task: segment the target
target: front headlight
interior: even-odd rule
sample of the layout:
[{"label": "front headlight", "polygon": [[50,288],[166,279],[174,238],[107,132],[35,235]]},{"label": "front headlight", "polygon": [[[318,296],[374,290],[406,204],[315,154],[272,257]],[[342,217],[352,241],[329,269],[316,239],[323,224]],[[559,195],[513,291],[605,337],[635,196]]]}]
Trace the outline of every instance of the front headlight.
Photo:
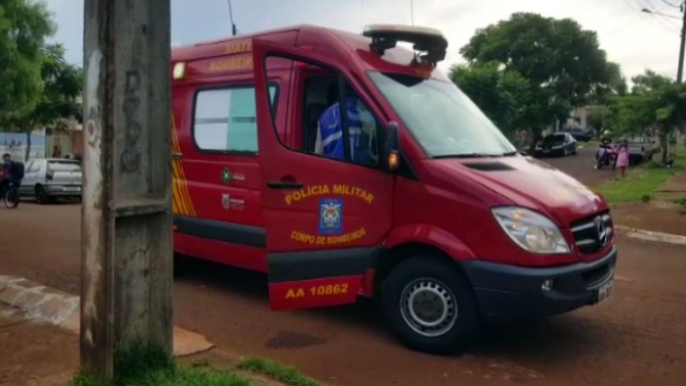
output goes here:
[{"label": "front headlight", "polygon": [[492,209],[492,212],[498,222],[507,235],[517,244],[524,249],[531,252],[545,254],[556,254],[569,253],[570,249],[566,241],[557,227],[551,220],[544,216],[528,209],[517,207],[499,207]]}]

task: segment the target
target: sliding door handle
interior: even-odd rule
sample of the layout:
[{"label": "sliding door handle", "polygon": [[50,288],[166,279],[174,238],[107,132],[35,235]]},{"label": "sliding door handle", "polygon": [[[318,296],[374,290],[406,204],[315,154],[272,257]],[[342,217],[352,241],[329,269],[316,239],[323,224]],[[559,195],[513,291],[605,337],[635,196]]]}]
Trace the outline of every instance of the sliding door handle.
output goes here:
[{"label": "sliding door handle", "polygon": [[302,183],[291,181],[271,181],[267,183],[267,186],[272,189],[299,189],[303,188],[304,185]]}]

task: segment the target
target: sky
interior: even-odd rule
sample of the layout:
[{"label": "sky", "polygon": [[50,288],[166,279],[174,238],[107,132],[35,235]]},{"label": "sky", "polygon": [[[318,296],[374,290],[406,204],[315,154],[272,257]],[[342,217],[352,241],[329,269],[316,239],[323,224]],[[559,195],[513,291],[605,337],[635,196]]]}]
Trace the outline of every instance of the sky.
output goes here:
[{"label": "sky", "polygon": [[[585,28],[598,32],[601,48],[608,52],[608,59],[621,65],[624,75],[628,78],[644,72],[648,68],[667,76],[676,77],[680,37],[680,11],[667,3],[678,4],[679,0],[415,0],[412,8],[412,0],[231,0],[234,19],[240,35],[264,30],[300,24],[312,24],[361,33],[364,25],[377,23],[392,24],[412,24],[440,29],[450,42],[446,61],[439,66],[444,69],[453,64],[464,62],[458,50],[467,43],[476,30],[505,19],[515,12],[532,12],[555,18],[574,18]],[[228,0],[172,0],[172,41],[174,45],[184,45],[231,36]],[[64,44],[67,50],[66,59],[71,63],[82,64],[83,0],[41,0],[48,4],[58,28],[51,40]],[[642,7],[672,15],[677,18],[662,17],[641,12]]]}]

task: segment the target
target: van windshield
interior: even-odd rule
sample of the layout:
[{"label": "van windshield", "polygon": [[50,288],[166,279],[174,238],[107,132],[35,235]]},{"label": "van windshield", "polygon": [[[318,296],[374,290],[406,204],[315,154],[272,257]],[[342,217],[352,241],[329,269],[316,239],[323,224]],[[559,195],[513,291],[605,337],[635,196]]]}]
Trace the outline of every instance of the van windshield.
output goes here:
[{"label": "van windshield", "polygon": [[478,157],[514,155],[517,150],[500,131],[462,91],[454,84],[433,79],[427,79],[409,75],[374,72],[370,72],[369,77],[387,100],[430,157],[437,158],[462,157]]}]

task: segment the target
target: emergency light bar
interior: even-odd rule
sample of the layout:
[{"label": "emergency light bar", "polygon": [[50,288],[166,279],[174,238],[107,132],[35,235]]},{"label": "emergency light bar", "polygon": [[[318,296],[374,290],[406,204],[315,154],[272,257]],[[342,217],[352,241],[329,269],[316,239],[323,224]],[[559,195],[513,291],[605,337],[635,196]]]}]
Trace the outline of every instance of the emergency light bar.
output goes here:
[{"label": "emergency light bar", "polygon": [[415,51],[422,52],[417,57],[423,61],[428,62],[434,65],[438,62],[445,59],[448,44],[447,40],[439,30],[431,28],[393,25],[369,25],[364,28],[363,36],[372,38],[370,49],[374,52],[380,55],[384,54],[385,50],[395,47],[398,41],[412,43]]}]

